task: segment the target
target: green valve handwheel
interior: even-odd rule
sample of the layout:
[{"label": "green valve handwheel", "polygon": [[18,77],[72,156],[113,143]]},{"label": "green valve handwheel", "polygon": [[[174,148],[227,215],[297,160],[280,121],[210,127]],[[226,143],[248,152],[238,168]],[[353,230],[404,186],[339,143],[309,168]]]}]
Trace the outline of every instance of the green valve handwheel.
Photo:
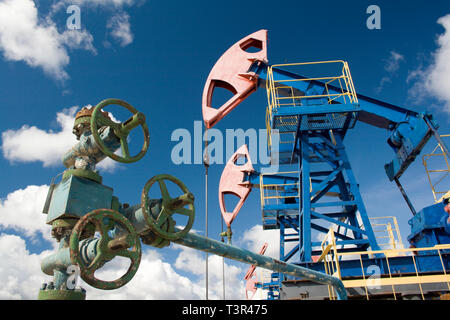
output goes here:
[{"label": "green valve handwheel", "polygon": [[[120,288],[131,280],[135,274],[139,266],[141,258],[141,246],[140,239],[133,226],[125,217],[115,210],[109,209],[98,209],[90,212],[84,216],[78,221],[73,230],[70,239],[70,255],[72,263],[78,265],[80,269],[80,275],[83,280],[90,285],[98,289],[109,290]],[[106,281],[98,279],[94,276],[95,271],[102,267],[105,263],[117,256],[125,257],[131,260],[130,266],[125,274],[118,279],[111,281]],[[95,231],[99,232],[101,237],[96,244],[95,256],[89,264],[86,262],[86,258],[82,256],[79,246],[81,235],[88,224],[93,224],[95,227]],[[117,225],[126,234],[113,239],[107,233]]]},{"label": "green valve handwheel", "polygon": [[[102,101],[95,107],[91,117],[91,131],[95,141],[98,145],[103,153],[114,160],[124,163],[131,163],[139,160],[146,154],[149,144],[149,130],[147,126],[144,114],[138,111],[128,103],[122,100],[109,98]],[[102,126],[108,126],[112,128],[116,136],[119,138],[122,152],[122,156],[117,155],[107,147],[100,137],[98,130]],[[117,123],[106,117],[102,113],[102,109],[108,105],[119,105],[126,108],[134,115],[127,120],[121,123]],[[131,130],[141,125],[144,136],[144,144],[141,150],[137,155],[133,156],[130,155],[127,138]]]},{"label": "green valve handwheel", "polygon": [[[195,215],[194,196],[180,180],[168,174],[161,174],[153,177],[145,184],[141,198],[141,205],[144,218],[147,224],[152,230],[156,234],[161,237],[172,241],[181,238],[187,234],[193,225]],[[162,201],[160,211],[155,218],[149,211],[148,204],[148,193],[150,189],[156,182],[159,186]],[[186,224],[182,229],[177,231],[174,227],[175,224],[169,221],[174,214],[178,214],[189,217]],[[167,188],[165,181],[171,181],[179,187],[183,193],[182,195],[175,198],[171,197]],[[173,226],[168,231],[166,225]]]}]

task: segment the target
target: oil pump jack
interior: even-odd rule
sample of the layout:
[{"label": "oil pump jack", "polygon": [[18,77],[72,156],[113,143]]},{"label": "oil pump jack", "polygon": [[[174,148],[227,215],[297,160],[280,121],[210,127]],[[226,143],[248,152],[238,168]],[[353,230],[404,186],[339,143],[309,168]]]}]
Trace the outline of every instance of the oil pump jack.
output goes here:
[{"label": "oil pump jack", "polygon": [[[219,202],[225,221],[235,218],[253,187],[260,189],[263,230],[278,229],[280,233],[280,260],[336,276],[343,281],[345,288],[359,288],[357,296],[370,297],[366,279],[371,266],[377,268],[382,289],[375,292],[379,295],[386,294],[385,287],[390,287],[394,298],[416,294],[424,298],[450,290],[449,279],[450,220],[442,201],[416,212],[399,179],[434,135],[448,160],[450,156],[449,150],[437,131],[439,126],[429,112],[418,112],[357,93],[347,61],[339,60],[269,65],[267,55],[267,30],[260,30],[238,41],[223,54],[212,69],[207,79],[203,93],[202,110],[206,129],[214,126],[260,87],[266,89],[268,103],[265,107],[268,148],[272,163],[278,163],[281,171],[270,174],[263,174],[254,169],[252,165],[237,166],[236,155],[250,157],[244,145],[232,157],[223,171],[219,191]],[[394,158],[384,166],[388,179],[396,183],[413,216],[410,221],[411,234],[408,238],[412,248],[407,252],[394,247],[391,252],[383,251],[376,238],[374,229],[361,196],[358,184],[347,155],[344,139],[358,121],[388,132],[387,143],[394,153]],[[333,298],[331,292],[287,276],[274,274],[278,279],[278,290],[284,290],[283,298]],[[337,66],[337,74],[309,77],[291,70],[316,67],[320,70],[329,65]],[[216,87],[231,91],[232,97],[217,109],[211,105]],[[237,206],[231,211],[225,210],[224,197],[229,193],[239,198]],[[433,278],[425,278],[430,272],[440,274]],[[313,232],[322,236],[324,241],[312,237]],[[399,285],[406,288],[396,292]],[[430,286],[428,296],[424,288]],[[280,299],[279,293],[272,296]]]},{"label": "oil pump jack", "polygon": [[[52,281],[43,284],[39,291],[38,300],[82,300],[86,298],[86,289],[74,286],[74,273],[78,270],[81,278],[92,287],[104,290],[113,290],[124,286],[135,276],[140,264],[142,252],[141,242],[157,248],[164,248],[172,242],[246,263],[322,283],[336,287],[340,299],[346,299],[347,295],[340,280],[335,277],[287,263],[189,232],[193,224],[195,215],[194,196],[180,180],[168,174],[159,174],[148,180],[142,191],[140,204],[132,205],[121,203],[117,197],[113,195],[113,189],[102,184],[102,178],[96,169],[96,164],[108,157],[123,163],[132,163],[142,159],[149,147],[149,132],[145,116],[128,103],[118,99],[105,99],[92,108],[83,108],[76,115],[73,130],[79,141],[75,146],[64,155],[62,161],[66,168],[60,182],[52,181],[43,210],[47,217],[47,224],[52,225],[52,235],[60,245],[57,251],[44,258],[41,263],[42,272],[53,277]],[[130,263],[126,273],[114,280],[103,280],[95,273],[116,257],[126,258]],[[141,151],[132,157],[128,144],[130,132],[141,127],[144,139]],[[103,108],[110,105],[121,106],[133,114],[127,121],[116,122]],[[150,190],[159,190],[160,196],[154,199],[149,198]],[[180,195],[176,196],[173,190],[167,187],[169,183],[174,185]],[[120,148],[122,155],[115,154]]]}]

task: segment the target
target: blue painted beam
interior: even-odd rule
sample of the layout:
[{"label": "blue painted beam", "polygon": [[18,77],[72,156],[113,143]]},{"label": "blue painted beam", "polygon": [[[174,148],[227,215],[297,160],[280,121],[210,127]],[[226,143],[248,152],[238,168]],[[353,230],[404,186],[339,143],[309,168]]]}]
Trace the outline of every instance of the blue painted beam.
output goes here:
[{"label": "blue painted beam", "polygon": [[311,211],[311,215],[315,216],[316,217],[332,223],[338,225],[340,225],[353,231],[359,233],[367,235],[367,234],[366,230],[347,224],[338,220],[333,219],[327,216],[314,211]]},{"label": "blue painted beam", "polygon": [[[436,122],[432,120],[432,116],[425,112],[418,112],[366,96],[361,94],[357,94],[358,102],[358,120],[369,124],[373,126],[385,129],[391,132],[388,142],[396,154],[393,160],[385,166],[386,173],[391,182],[395,179],[399,179],[404,172],[415,159],[433,134],[434,134],[439,141],[439,135],[435,132],[439,126]],[[317,80],[299,81],[293,81],[291,80],[307,79],[307,77],[276,68],[272,68],[274,78],[282,82],[286,80],[286,85],[291,86],[300,92],[305,93],[312,88],[325,89],[325,84]],[[322,110],[326,112],[327,107],[317,106],[290,107],[291,111],[281,111],[282,113],[303,114],[310,112],[313,114],[321,114]],[[255,71],[260,75],[259,86],[265,85],[267,77],[267,65],[259,65]],[[327,91],[331,94],[338,94],[342,93],[341,88],[327,84]],[[329,113],[338,112],[340,104],[328,105]],[[445,153],[449,153],[448,149],[445,145]]]},{"label": "blue painted beam", "polygon": [[327,207],[344,206],[351,206],[356,205],[356,202],[354,201],[336,201],[334,202],[327,202],[315,203],[311,204],[311,208]]},{"label": "blue painted beam", "polygon": [[[372,125],[389,130],[392,124],[398,123],[404,121],[410,117],[418,117],[419,113],[415,111],[395,105],[357,93],[358,100],[361,110],[359,120]],[[281,68],[272,68],[274,78],[282,80],[303,79],[307,79],[307,77],[280,69]],[[303,92],[304,92],[308,89],[309,83],[319,88],[325,88],[325,83],[315,80],[311,80],[309,81],[301,81],[289,82],[289,85]],[[268,65],[261,65],[257,71],[259,75],[259,86],[265,88],[267,79],[267,69]],[[327,87],[329,92],[334,94],[336,93],[341,94],[342,92],[341,88],[328,84]]]}]

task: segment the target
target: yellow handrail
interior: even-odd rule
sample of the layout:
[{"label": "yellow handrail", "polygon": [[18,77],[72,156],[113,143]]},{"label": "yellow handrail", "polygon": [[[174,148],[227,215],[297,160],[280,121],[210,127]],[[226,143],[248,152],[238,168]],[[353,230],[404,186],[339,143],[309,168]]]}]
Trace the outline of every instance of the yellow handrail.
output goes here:
[{"label": "yellow handrail", "polygon": [[[350,103],[358,103],[356,92],[349,68],[348,63],[342,60],[331,60],[325,61],[279,64],[268,66],[267,71],[267,75],[266,88],[268,105],[266,112],[266,126],[268,137],[268,141],[269,151],[272,144],[271,136],[272,132],[271,124],[273,117],[273,110],[282,107],[301,106],[304,99],[321,99],[326,98],[329,104],[341,98],[343,103],[347,103],[347,97]],[[342,64],[341,73],[336,75],[329,75],[298,79],[274,79],[273,67],[289,67],[311,65],[319,65],[321,64]],[[289,83],[304,81],[319,81],[321,80],[325,81],[325,88],[326,94],[302,95],[295,94],[293,86],[289,86]],[[329,85],[334,82],[337,83],[336,87],[340,88],[340,93],[329,93]],[[290,95],[280,96],[279,91],[281,89],[290,91]],[[293,124],[296,123],[293,118]],[[280,86],[277,84],[285,84]],[[290,100],[290,102],[284,102]]]},{"label": "yellow handrail", "polygon": [[[298,191],[296,195],[278,195],[278,190],[283,188],[286,186],[295,186],[295,185],[299,186],[299,182],[292,183],[274,184],[264,184],[264,176],[285,175],[299,174],[299,171],[290,171],[286,172],[281,172],[261,174],[260,177],[260,191],[261,209],[267,204],[270,199],[278,199],[277,202],[278,204],[279,199],[294,198],[300,198],[300,189],[298,186]],[[269,190],[275,190],[277,193],[277,195],[269,195]]]},{"label": "yellow handrail", "polygon": [[[426,154],[422,156],[422,161],[426,171],[429,184],[431,188],[435,203],[438,203],[442,201],[445,196],[450,196],[450,191],[445,187],[448,187],[448,183],[442,187],[445,189],[437,189],[438,185],[440,187],[445,178],[446,183],[450,181],[450,165],[449,160],[442,146],[441,146],[439,142],[430,154]],[[433,157],[443,157],[443,164],[441,161],[441,166],[445,169],[429,169],[429,160]],[[433,181],[432,175],[434,178],[436,173],[446,173],[440,177],[437,181]],[[445,135],[441,135],[441,138],[446,138],[450,137],[450,133]]]},{"label": "yellow handrail", "polygon": [[[377,243],[381,247],[387,247],[384,249],[390,249],[403,248],[402,238],[401,238],[399,226],[396,217],[392,216],[385,216],[383,217],[373,217],[369,218],[372,227],[375,234],[376,239],[389,239],[388,243]],[[376,228],[380,226],[382,228]],[[377,235],[381,233],[383,235]]]},{"label": "yellow handrail", "polygon": [[[395,289],[395,285],[415,284],[419,286],[421,297],[425,300],[422,284],[429,283],[445,283],[450,291],[450,276],[446,272],[442,256],[441,250],[450,250],[450,244],[436,245],[432,247],[420,248],[400,248],[380,250],[353,252],[338,252],[333,229],[331,227],[321,244],[322,252],[317,262],[323,262],[327,274],[332,274],[331,272],[341,280],[346,288],[364,287],[367,299],[371,298],[370,297],[368,288],[373,286],[373,279],[366,278],[364,271],[364,267],[362,263],[362,255],[367,255],[371,256],[375,255],[384,256],[388,271],[388,277],[376,279],[377,285],[391,286],[394,299],[397,299],[397,294]],[[442,270],[440,274],[419,274],[415,257],[417,253],[424,251],[437,251],[441,262]],[[412,258],[413,265],[415,270],[414,275],[407,275],[397,276],[392,274],[389,259],[390,257],[399,255],[401,252],[404,255]],[[358,256],[361,266],[361,278],[346,279],[342,279],[340,271],[339,262],[344,256]],[[333,300],[336,294],[329,289],[329,298]],[[340,272],[333,272],[337,270]]]}]

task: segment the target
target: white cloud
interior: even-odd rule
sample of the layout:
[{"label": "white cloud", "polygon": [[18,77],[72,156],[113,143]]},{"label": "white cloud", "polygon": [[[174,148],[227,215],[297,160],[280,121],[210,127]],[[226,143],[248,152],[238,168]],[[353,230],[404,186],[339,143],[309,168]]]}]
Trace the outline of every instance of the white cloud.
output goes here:
[{"label": "white cloud", "polygon": [[[204,254],[199,251],[179,246],[174,247],[176,251],[180,250],[173,266],[165,260],[163,255],[166,250],[174,250],[170,248],[160,249],[149,248],[144,246],[140,266],[134,278],[125,286],[116,290],[106,292],[89,286],[80,278],[78,284],[87,290],[87,299],[117,299],[121,300],[154,299],[204,299],[205,289],[204,269],[200,267],[205,265]],[[53,279],[42,273],[40,265],[43,258],[56,252],[47,250],[39,253],[30,253],[26,246],[26,241],[21,236],[0,233],[0,281],[3,285],[0,289],[0,299],[36,299],[40,285]],[[45,239],[52,243],[55,251],[58,244],[51,237],[50,226],[45,223],[46,217],[42,212],[48,189],[47,185],[41,186],[31,186],[11,192],[6,198],[0,201],[0,226],[16,231],[28,237],[35,243]],[[226,262],[225,266],[226,278],[226,299],[244,299],[243,269]],[[209,255],[209,294],[211,299],[222,299],[222,258],[214,255]],[[129,265],[129,260],[117,257],[95,273],[100,280],[115,280],[125,273]],[[182,276],[178,270],[183,271]]]},{"label": "white cloud", "polygon": [[73,147],[77,141],[75,136],[72,132],[75,114],[78,108],[76,106],[57,113],[56,120],[61,129],[58,133],[51,130],[46,131],[33,126],[24,125],[19,130],[8,130],[2,133],[2,151],[5,158],[12,162],[30,162],[41,161],[45,167],[62,164],[61,159],[62,155]]},{"label": "white cloud", "polygon": [[98,54],[93,44],[93,36],[86,30],[66,30],[61,34],[60,39],[61,37],[61,42],[69,48],[74,49],[81,49],[85,50],[90,51],[94,54]]},{"label": "white cloud", "polygon": [[[50,11],[49,17],[61,10],[66,8],[71,5],[76,5],[82,8],[86,8],[91,9],[96,8],[100,8],[114,12],[118,11],[109,18],[106,25],[109,35],[123,47],[128,45],[133,42],[134,36],[131,30],[130,17],[127,13],[123,11],[124,7],[138,6],[143,4],[147,0],[66,0],[62,1],[59,1],[53,4]],[[108,41],[104,41],[105,47],[110,47],[111,43]]]},{"label": "white cloud", "polygon": [[[56,120],[61,130],[55,132],[52,130],[43,130],[34,126],[23,125],[19,130],[8,130],[2,133],[2,147],[3,156],[11,162],[42,162],[44,167],[62,165],[61,157],[68,151],[78,142],[72,131],[75,115],[79,107],[75,106],[57,113]],[[117,166],[117,162],[107,158],[98,164],[97,168],[112,172]]]},{"label": "white cloud", "polygon": [[23,61],[31,67],[41,68],[49,76],[61,82],[70,79],[66,69],[70,62],[70,57],[68,51],[76,49],[89,51],[94,54],[98,54],[93,44],[94,39],[91,33],[85,29],[81,30],[66,30],[60,33],[53,19],[53,15],[61,9],[66,10],[68,6],[73,5],[89,8],[103,8],[121,11],[108,19],[107,28],[111,35],[123,47],[131,43],[134,37],[131,31],[128,14],[122,11],[123,6],[141,5],[146,0],[67,0],[55,2],[51,7],[46,17],[42,18],[33,0],[0,0],[0,50],[7,61]]},{"label": "white cloud", "polygon": [[43,25],[38,22],[38,11],[33,1],[29,0],[5,0],[0,3],[0,46],[4,53],[6,59],[14,61],[24,61],[29,65],[33,67],[42,67],[45,72],[54,77],[60,80],[66,79],[68,76],[64,68],[69,62],[69,57],[65,49],[58,40],[58,35],[55,25]]},{"label": "white cloud", "polygon": [[[87,299],[202,299],[203,289],[201,285],[185,276],[179,275],[161,256],[162,251],[154,249],[143,249],[143,255],[139,269],[133,280],[124,287],[117,290],[107,292],[90,287],[80,279],[79,284],[88,291]],[[46,250],[32,255],[26,247],[26,241],[19,236],[0,233],[0,281],[2,285],[0,289],[0,299],[36,299],[41,283],[53,280],[42,272],[40,266],[43,258],[55,252]],[[53,244],[56,250],[57,242],[50,236],[50,226],[45,223],[46,217],[42,212],[48,189],[47,185],[41,186],[29,186],[24,189],[17,190],[7,195],[6,199],[0,201],[0,226],[12,229],[32,238],[33,242],[42,241],[42,236]],[[117,279],[126,272],[129,260],[116,258],[95,274],[99,279],[108,280]]]},{"label": "white cloud", "polygon": [[392,81],[392,79],[396,74],[400,66],[400,62],[404,61],[404,56],[400,54],[393,50],[391,50],[388,59],[384,60],[384,69],[387,73],[387,75],[382,78],[379,85],[376,90],[379,93],[382,89],[385,84],[393,82]]},{"label": "white cloud", "polygon": [[[87,290],[87,299],[90,300],[151,300],[202,299],[204,289],[195,281],[177,273],[170,264],[165,261],[161,255],[165,249],[143,249],[143,252],[139,268],[132,280],[123,287],[105,293],[105,291],[93,288],[81,281],[79,285]],[[129,260],[116,258],[104,266],[96,275],[100,279],[108,281],[118,278],[124,274],[129,265]]]},{"label": "white cloud", "polygon": [[193,249],[181,247],[182,246],[176,246],[182,249],[176,260],[175,265],[177,269],[188,271],[196,275],[200,275],[204,274],[205,270],[205,258],[203,257]]},{"label": "white cloud", "polygon": [[17,300],[33,300],[37,299],[38,293],[42,283],[49,280],[40,270],[40,265],[42,258],[50,253],[49,251],[44,251],[39,254],[32,254],[27,250],[25,241],[18,236],[0,233],[0,261],[2,262],[0,266],[0,280],[2,284],[0,288],[0,299]]},{"label": "white cloud", "polygon": [[250,229],[244,232],[242,239],[240,242],[252,252],[259,253],[261,248],[265,244],[263,243],[268,243],[268,246],[266,250],[265,255],[279,260],[279,241],[280,237],[279,230],[263,230],[261,225],[255,225]]},{"label": "white cloud", "polygon": [[56,1],[52,6],[52,12],[56,12],[63,8],[65,9],[70,5],[77,5],[81,7],[83,6],[88,7],[108,7],[114,9],[120,8],[124,6],[130,6],[141,3],[146,0],[139,0],[141,1],[135,0],[64,0],[60,1]]},{"label": "white cloud", "polygon": [[81,32],[77,31],[59,33],[54,22],[49,18],[43,20],[39,18],[38,11],[33,0],[2,0],[0,3],[0,49],[3,53],[5,59],[12,61],[23,61],[32,67],[40,67],[48,75],[60,81],[68,80],[69,76],[65,70],[70,61],[66,46],[72,49],[83,49],[93,51],[92,36],[86,31]]},{"label": "white cloud", "polygon": [[[243,268],[237,266],[230,263],[228,258],[224,261],[222,257],[212,254],[208,254],[208,298],[214,300],[219,299],[223,299],[223,264],[225,263],[225,299],[245,299],[245,283],[243,278],[248,265],[242,264]],[[177,269],[189,272],[197,276],[196,282],[199,286],[201,296],[199,297],[204,299],[206,294],[205,289],[206,281],[205,277],[206,267],[205,253],[195,249],[179,246],[175,246],[182,249],[176,260],[174,265]]]},{"label": "white cloud", "polygon": [[110,31],[111,36],[117,41],[119,42],[120,46],[124,47],[128,45],[133,42],[134,35],[131,31],[131,25],[130,27],[129,17],[128,13],[123,12],[113,16],[108,20],[107,27]]},{"label": "white cloud", "polygon": [[46,224],[46,215],[42,213],[42,211],[49,187],[46,185],[38,186],[32,185],[27,187],[24,189],[18,189],[8,194],[5,199],[0,200],[0,226],[6,227],[21,232],[35,240],[39,237],[39,232],[46,239],[51,242],[54,242],[50,234],[51,227]]},{"label": "white cloud", "polygon": [[[139,268],[132,280],[124,286],[116,290],[106,291],[94,288],[88,285],[79,277],[77,285],[87,290],[87,300],[149,300],[204,299],[205,295],[204,281],[198,280],[205,277],[196,273],[192,276],[184,276],[179,274],[176,269],[162,257],[165,249],[144,248]],[[0,279],[2,286],[0,290],[0,299],[36,299],[41,283],[52,281],[52,277],[42,273],[40,266],[43,258],[54,253],[47,250],[37,254],[32,254],[27,250],[25,240],[16,235],[0,234]],[[244,299],[244,284],[240,276],[242,271],[237,267],[226,264],[226,276],[227,286],[226,299]],[[129,260],[125,259],[120,260],[116,257],[95,273],[98,279],[109,281],[117,279],[125,273],[129,265]],[[211,269],[209,299],[222,299],[221,267],[222,263],[221,257],[211,255],[210,260]],[[190,253],[196,258],[200,253],[193,249]],[[180,254],[192,249],[182,249]]]},{"label": "white cloud", "polygon": [[450,114],[450,14],[437,19],[437,23],[442,25],[445,29],[443,33],[438,36],[437,41],[438,48],[432,53],[432,63],[427,67],[422,66],[411,72],[408,77],[408,81],[414,80],[416,81],[410,91],[411,96],[419,102],[421,102],[425,96],[432,96],[445,103],[443,111]]},{"label": "white cloud", "polygon": [[392,50],[388,59],[386,61],[385,59],[385,64],[384,68],[387,72],[392,73],[396,72],[399,68],[400,62],[403,61],[404,61],[404,56]]}]

